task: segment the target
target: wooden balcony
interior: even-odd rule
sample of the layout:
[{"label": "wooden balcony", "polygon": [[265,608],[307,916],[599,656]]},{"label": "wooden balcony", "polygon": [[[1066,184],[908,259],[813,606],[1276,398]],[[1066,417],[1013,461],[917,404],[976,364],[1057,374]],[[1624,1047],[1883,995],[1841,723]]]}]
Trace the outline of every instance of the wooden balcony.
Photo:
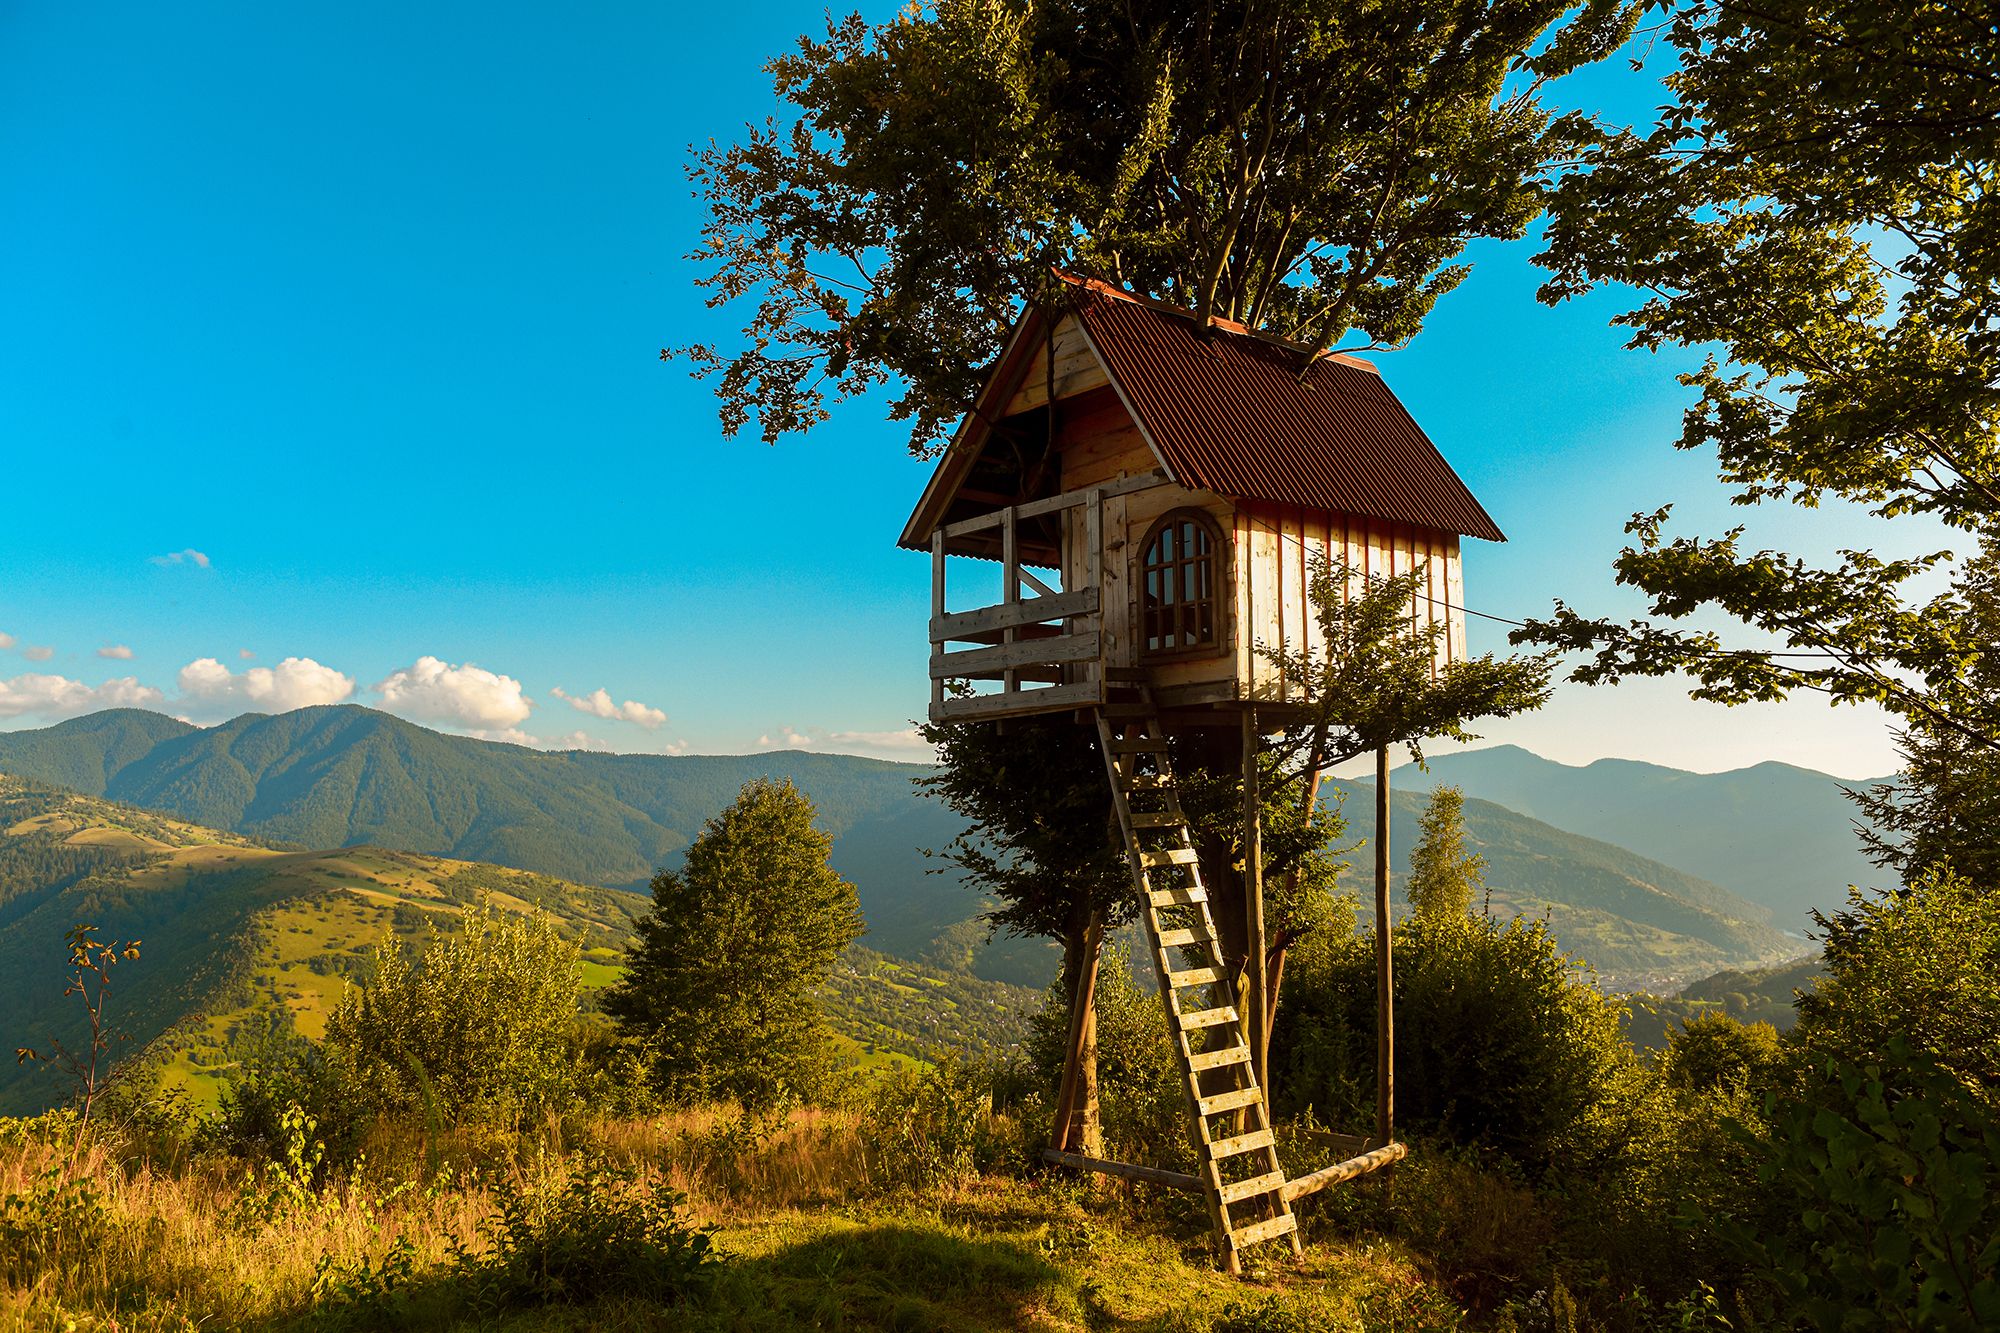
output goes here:
[{"label": "wooden balcony", "polygon": [[[1104,551],[1103,508],[1105,499],[1164,484],[1164,476],[1151,472],[1008,507],[940,527],[932,534],[931,698],[929,716],[933,722],[981,720],[1092,707],[1105,699],[1101,595]],[[1002,567],[1002,601],[960,612],[946,612],[946,564],[949,554],[992,552],[997,532],[997,555]],[[1023,521],[1056,515],[1062,535],[1061,567],[1075,576],[1075,587],[1053,587],[1022,564],[1018,537]],[[965,694],[953,682],[999,682],[998,690]]]}]

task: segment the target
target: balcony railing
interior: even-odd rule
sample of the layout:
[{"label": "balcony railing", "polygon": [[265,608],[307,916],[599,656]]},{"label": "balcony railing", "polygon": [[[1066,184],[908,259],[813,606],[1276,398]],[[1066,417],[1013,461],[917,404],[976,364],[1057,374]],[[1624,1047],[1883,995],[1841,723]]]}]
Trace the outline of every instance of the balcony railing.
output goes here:
[{"label": "balcony railing", "polygon": [[[1166,478],[1158,472],[1108,482],[1001,509],[940,527],[932,536],[933,581],[930,638],[931,720],[958,721],[1041,713],[1095,705],[1104,701],[1102,580],[1104,503],[1107,499],[1164,484]],[[959,612],[946,612],[947,548],[957,539],[998,530],[1003,599],[997,604]],[[1021,564],[1019,536],[1023,522],[1056,514],[1061,535],[1060,568],[1077,572],[1078,587],[1053,588]],[[997,692],[954,693],[949,682],[999,682]],[[1080,524],[1070,513],[1081,510]]]}]

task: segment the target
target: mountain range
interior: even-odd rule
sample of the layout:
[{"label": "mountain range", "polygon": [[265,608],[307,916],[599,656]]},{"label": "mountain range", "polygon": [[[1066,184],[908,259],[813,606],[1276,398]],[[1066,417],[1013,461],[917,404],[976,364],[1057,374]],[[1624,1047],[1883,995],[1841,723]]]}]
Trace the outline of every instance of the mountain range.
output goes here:
[{"label": "mountain range", "polygon": [[1773,761],[1724,773],[1700,774],[1626,759],[1603,759],[1582,767],[1559,764],[1512,745],[1430,756],[1427,772],[1409,764],[1391,773],[1391,790],[1426,791],[1442,783],[1570,832],[1611,843],[1718,884],[1771,911],[1774,920],[1789,932],[1807,931],[1812,911],[1839,908],[1849,885],[1884,887],[1883,875],[1863,855],[1853,827],[1856,811],[1841,789],[1875,787],[1889,779],[1847,782],[1816,771]]},{"label": "mountain range", "polygon": [[[982,943],[977,896],[922,855],[959,831],[955,818],[918,788],[924,766],[795,751],[743,756],[685,756],[555,753],[443,734],[364,707],[338,706],[243,717],[206,729],[140,710],[111,710],[38,730],[0,733],[0,771],[161,812],[192,824],[299,848],[379,847],[399,852],[492,863],[593,887],[638,888],[660,866],[672,866],[706,819],[723,809],[752,777],[788,778],[817,803],[821,827],[834,836],[833,865],[859,888],[871,948],[906,959],[930,961],[997,980],[1043,985],[1053,970],[1053,953],[1041,942]],[[1762,965],[1806,950],[1773,925],[1769,908],[1700,875],[1481,799],[1467,801],[1467,830],[1488,860],[1494,910],[1544,917],[1568,950],[1595,963],[1608,987],[1666,987],[1722,968]],[[1422,801],[1412,785],[1393,800],[1392,844],[1405,865]]]}]

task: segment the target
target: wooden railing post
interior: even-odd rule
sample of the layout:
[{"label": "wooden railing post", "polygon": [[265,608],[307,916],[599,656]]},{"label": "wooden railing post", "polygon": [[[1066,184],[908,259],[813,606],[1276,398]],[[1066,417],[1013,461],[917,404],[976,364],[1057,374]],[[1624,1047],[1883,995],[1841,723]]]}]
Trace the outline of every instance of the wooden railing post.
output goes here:
[{"label": "wooden railing post", "polygon": [[[1010,506],[1003,512],[1002,531],[1004,594],[1003,603],[1012,606],[1020,601],[1020,577],[1017,540],[1017,510]],[[1004,672],[1002,684],[1003,693],[1015,693],[1018,688],[1018,672],[1010,667]],[[1012,644],[1018,641],[1018,628],[1009,625],[1003,632],[1003,644]]]},{"label": "wooden railing post", "polygon": [[[946,591],[945,587],[946,567],[945,535],[941,527],[933,533],[931,546],[932,562],[932,626],[937,625],[946,613]],[[943,678],[934,676],[931,682],[931,711],[934,717],[942,705],[945,695],[945,683]],[[932,655],[937,656],[944,652],[946,646],[940,641],[933,640]]]}]

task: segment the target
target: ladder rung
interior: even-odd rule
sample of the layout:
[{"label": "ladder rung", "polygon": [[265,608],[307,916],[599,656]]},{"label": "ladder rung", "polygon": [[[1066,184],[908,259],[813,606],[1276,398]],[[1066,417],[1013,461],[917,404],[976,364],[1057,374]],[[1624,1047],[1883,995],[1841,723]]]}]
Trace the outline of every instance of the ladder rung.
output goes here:
[{"label": "ladder rung", "polygon": [[1227,975],[1223,969],[1208,967],[1203,967],[1167,973],[1170,987],[1179,988],[1211,984],[1221,981]]},{"label": "ladder rung", "polygon": [[1186,1013],[1179,1016],[1180,1027],[1185,1031],[1190,1031],[1236,1023],[1240,1018],[1234,1006],[1223,1006],[1214,1008]]},{"label": "ladder rung", "polygon": [[1250,1053],[1247,1047],[1239,1045],[1215,1051],[1192,1053],[1189,1058],[1189,1068],[1197,1072],[1229,1065],[1249,1063]]},{"label": "ladder rung", "polygon": [[1129,755],[1163,753],[1168,752],[1168,743],[1164,738],[1145,736],[1112,740],[1110,747],[1112,753]]},{"label": "ladder rung", "polygon": [[1158,774],[1144,774],[1142,775],[1121,775],[1122,783],[1127,791],[1143,790],[1147,791],[1172,789],[1173,783],[1169,776]]},{"label": "ladder rung", "polygon": [[1198,1109],[1203,1116],[1215,1115],[1257,1104],[1263,1096],[1258,1088],[1245,1088],[1225,1092],[1198,1099]]},{"label": "ladder rung", "polygon": [[1210,936],[1201,930],[1191,928],[1163,930],[1159,933],[1159,940],[1161,948],[1169,948],[1209,942]]},{"label": "ladder rung", "polygon": [[1239,1249],[1286,1235],[1296,1230],[1297,1224],[1294,1215],[1288,1213],[1256,1223],[1230,1231],[1231,1243]]},{"label": "ladder rung", "polygon": [[1152,906],[1156,908],[1174,906],[1193,906],[1207,901],[1205,890],[1199,887],[1180,887],[1150,891],[1148,897]]},{"label": "ladder rung", "polygon": [[1134,828],[1163,828],[1179,826],[1186,823],[1183,815],[1173,810],[1163,812],[1135,812],[1130,816]]},{"label": "ladder rung", "polygon": [[1234,1204],[1246,1199],[1278,1193],[1287,1181],[1282,1171],[1277,1171],[1241,1181],[1222,1185],[1219,1191],[1219,1199],[1225,1204]]},{"label": "ladder rung", "polygon": [[1156,851],[1141,851],[1140,856],[1141,865],[1147,869],[1175,865],[1198,865],[1199,855],[1193,848],[1170,848]]},{"label": "ladder rung", "polygon": [[1275,1146],[1275,1136],[1272,1130],[1265,1128],[1215,1142],[1209,1145],[1209,1154],[1212,1159],[1221,1159]]}]

